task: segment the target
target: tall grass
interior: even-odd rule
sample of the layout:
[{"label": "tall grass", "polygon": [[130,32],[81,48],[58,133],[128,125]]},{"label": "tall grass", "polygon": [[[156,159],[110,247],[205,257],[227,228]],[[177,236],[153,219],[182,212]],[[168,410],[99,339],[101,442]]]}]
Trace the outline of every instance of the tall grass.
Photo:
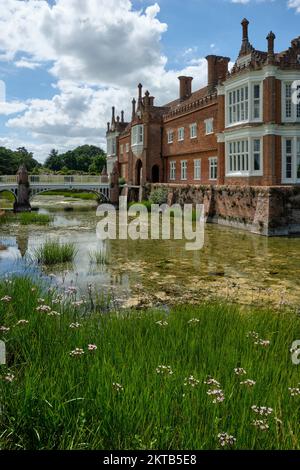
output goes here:
[{"label": "tall grass", "polygon": [[72,243],[68,243],[60,244],[59,242],[48,240],[41,246],[37,248],[34,252],[35,257],[37,262],[48,266],[57,264],[64,263],[72,262],[76,255],[76,246]]},{"label": "tall grass", "polygon": [[[32,289],[32,283],[24,278],[10,283],[0,283],[0,298],[8,294],[13,300],[0,302],[0,323],[11,330],[0,334],[6,341],[8,364],[0,369],[0,375],[13,374],[12,382],[0,379],[1,413],[0,449],[7,449],[214,449],[220,448],[218,433],[227,432],[237,438],[234,449],[300,449],[300,396],[291,396],[289,387],[296,387],[299,381],[299,370],[291,361],[290,346],[300,336],[300,317],[294,313],[259,310],[245,310],[220,304],[207,304],[174,308],[169,314],[164,311],[129,312],[82,316],[79,310],[71,305],[57,303],[56,296]],[[252,405],[272,407],[273,411],[267,419],[270,429],[263,431],[253,425],[253,420],[260,419],[251,409]],[[210,386],[203,384],[208,375],[218,380],[226,398],[222,403],[214,404],[211,396],[206,393]],[[270,340],[270,346],[256,345],[253,337],[247,337],[248,331],[258,331],[259,339]],[[155,372],[159,365],[171,366],[173,375],[162,375]],[[233,372],[236,367],[244,368],[248,374],[239,377]],[[251,389],[239,383],[252,378],[256,383]],[[197,381],[194,386],[184,384],[192,374]],[[69,354],[78,347],[85,352],[74,357]],[[48,310],[42,311],[38,300],[41,295]],[[97,345],[97,350],[87,350],[90,344]],[[18,320],[27,320],[29,324],[18,324]]]},{"label": "tall grass", "polygon": [[89,254],[90,263],[92,264],[101,265],[108,265],[109,263],[109,257],[107,252],[105,251],[107,250],[93,250],[95,251],[90,251]]},{"label": "tall grass", "polygon": [[41,214],[33,212],[25,212],[20,214],[19,218],[21,225],[29,225],[33,224],[42,225],[47,225],[51,222],[53,218],[50,216],[46,214]]}]

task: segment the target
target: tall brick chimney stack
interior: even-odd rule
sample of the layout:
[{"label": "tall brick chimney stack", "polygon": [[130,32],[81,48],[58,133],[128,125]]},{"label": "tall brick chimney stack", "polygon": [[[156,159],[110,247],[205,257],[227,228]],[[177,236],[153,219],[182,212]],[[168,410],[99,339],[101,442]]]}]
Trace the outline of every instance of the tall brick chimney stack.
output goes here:
[{"label": "tall brick chimney stack", "polygon": [[189,98],[191,96],[192,92],[192,85],[193,77],[182,76],[178,77],[178,78],[180,85],[180,91],[179,96],[181,101],[182,101]]},{"label": "tall brick chimney stack", "polygon": [[114,124],[115,122],[115,108],[113,105],[112,110],[112,119],[111,123]]},{"label": "tall brick chimney stack", "polygon": [[251,52],[252,48],[252,47],[249,41],[248,31],[249,21],[245,18],[244,18],[241,23],[242,27],[242,44],[239,56],[244,55],[246,55]]},{"label": "tall brick chimney stack", "polygon": [[268,45],[268,58],[269,60],[273,60],[274,58],[274,43],[276,38],[275,34],[271,31],[267,37]]},{"label": "tall brick chimney stack", "polygon": [[208,64],[208,88],[209,92],[213,91],[220,81],[225,81],[228,71],[228,65],[230,61],[230,58],[221,56],[210,55],[206,57]]},{"label": "tall brick chimney stack", "polygon": [[139,83],[138,88],[138,104],[139,106],[142,102],[142,89],[143,87],[141,83]]},{"label": "tall brick chimney stack", "polygon": [[136,112],[136,102],[135,98],[133,98],[132,103],[132,120],[134,119]]}]

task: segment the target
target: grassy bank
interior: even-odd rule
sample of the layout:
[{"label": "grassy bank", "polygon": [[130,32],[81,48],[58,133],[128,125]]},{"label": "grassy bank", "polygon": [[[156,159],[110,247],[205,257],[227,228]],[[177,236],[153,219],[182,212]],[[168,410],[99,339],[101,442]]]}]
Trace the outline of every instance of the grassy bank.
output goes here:
[{"label": "grassy bank", "polygon": [[47,225],[52,221],[53,217],[52,217],[47,214],[41,214],[34,212],[24,212],[19,215],[19,220],[22,226],[23,225],[29,225],[33,224],[42,225]]},{"label": "grassy bank", "polygon": [[41,193],[40,197],[41,196],[59,196],[67,198],[72,198],[84,200],[93,200],[97,201],[99,198],[96,194],[92,193],[85,192],[69,191],[49,191],[47,192]]},{"label": "grassy bank", "polygon": [[[1,366],[0,392],[2,411],[0,418],[0,449],[219,449],[224,440],[229,443],[230,439],[217,436],[223,432],[235,437],[235,449],[300,449],[299,415],[300,411],[300,395],[292,396],[290,389],[298,386],[300,368],[292,364],[290,350],[292,342],[300,337],[300,320],[297,314],[251,310],[242,312],[238,308],[214,304],[180,307],[167,314],[164,310],[104,315],[80,315],[80,309],[89,311],[90,303],[74,306],[61,303],[55,294],[43,294],[26,279],[20,279],[11,283],[0,282],[0,314],[2,329],[1,338],[7,341],[8,366]],[[74,290],[70,289],[70,300],[75,300]]]}]

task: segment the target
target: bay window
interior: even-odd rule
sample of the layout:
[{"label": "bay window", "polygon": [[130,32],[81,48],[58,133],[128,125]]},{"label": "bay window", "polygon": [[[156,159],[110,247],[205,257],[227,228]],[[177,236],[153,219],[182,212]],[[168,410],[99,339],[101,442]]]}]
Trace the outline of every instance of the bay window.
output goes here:
[{"label": "bay window", "polygon": [[226,176],[237,176],[246,177],[254,175],[262,176],[263,172],[262,155],[262,138],[245,138],[239,140],[227,142],[226,151]]},{"label": "bay window", "polygon": [[226,120],[228,126],[246,122],[258,121],[262,120],[262,82],[254,83],[249,80],[242,85],[233,89],[229,89],[226,94],[226,99],[227,115]]},{"label": "bay window", "polygon": [[282,182],[292,184],[296,183],[300,183],[300,137],[288,137],[282,139]]},{"label": "bay window", "polygon": [[233,124],[241,122],[248,121],[249,109],[249,94],[248,89],[249,91],[248,85],[241,87],[229,92],[228,96],[229,100],[229,124]]},{"label": "bay window", "polygon": [[282,120],[285,122],[291,122],[300,121],[300,80],[294,80],[296,81],[282,82]]},{"label": "bay window", "polygon": [[144,129],[143,125],[137,125],[132,128],[131,137],[131,146],[134,146],[143,144],[144,136]]}]

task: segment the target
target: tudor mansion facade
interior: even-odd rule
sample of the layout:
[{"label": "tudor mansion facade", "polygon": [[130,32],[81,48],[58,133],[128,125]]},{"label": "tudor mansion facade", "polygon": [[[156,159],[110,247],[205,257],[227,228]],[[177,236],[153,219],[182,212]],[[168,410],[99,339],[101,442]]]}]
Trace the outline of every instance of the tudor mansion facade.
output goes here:
[{"label": "tudor mansion facade", "polygon": [[300,92],[300,37],[292,40],[289,49],[279,53],[274,51],[275,35],[271,32],[267,38],[267,51],[256,50],[251,44],[248,37],[248,22],[245,18],[242,22],[242,44],[237,60],[229,72],[229,57],[211,55],[207,57],[208,69],[208,82],[206,87],[192,92],[192,77],[179,76],[179,95],[177,99],[162,106],[156,106],[154,97],[147,91],[143,94],[142,84],[138,88],[138,99],[132,101],[132,114],[130,122],[125,122],[123,111],[117,118],[113,107],[112,119],[107,129],[108,169],[109,174],[117,161],[120,176],[130,185],[141,185],[147,183],[167,183],[171,184],[264,186],[293,185],[300,184],[300,101],[297,96]]}]

